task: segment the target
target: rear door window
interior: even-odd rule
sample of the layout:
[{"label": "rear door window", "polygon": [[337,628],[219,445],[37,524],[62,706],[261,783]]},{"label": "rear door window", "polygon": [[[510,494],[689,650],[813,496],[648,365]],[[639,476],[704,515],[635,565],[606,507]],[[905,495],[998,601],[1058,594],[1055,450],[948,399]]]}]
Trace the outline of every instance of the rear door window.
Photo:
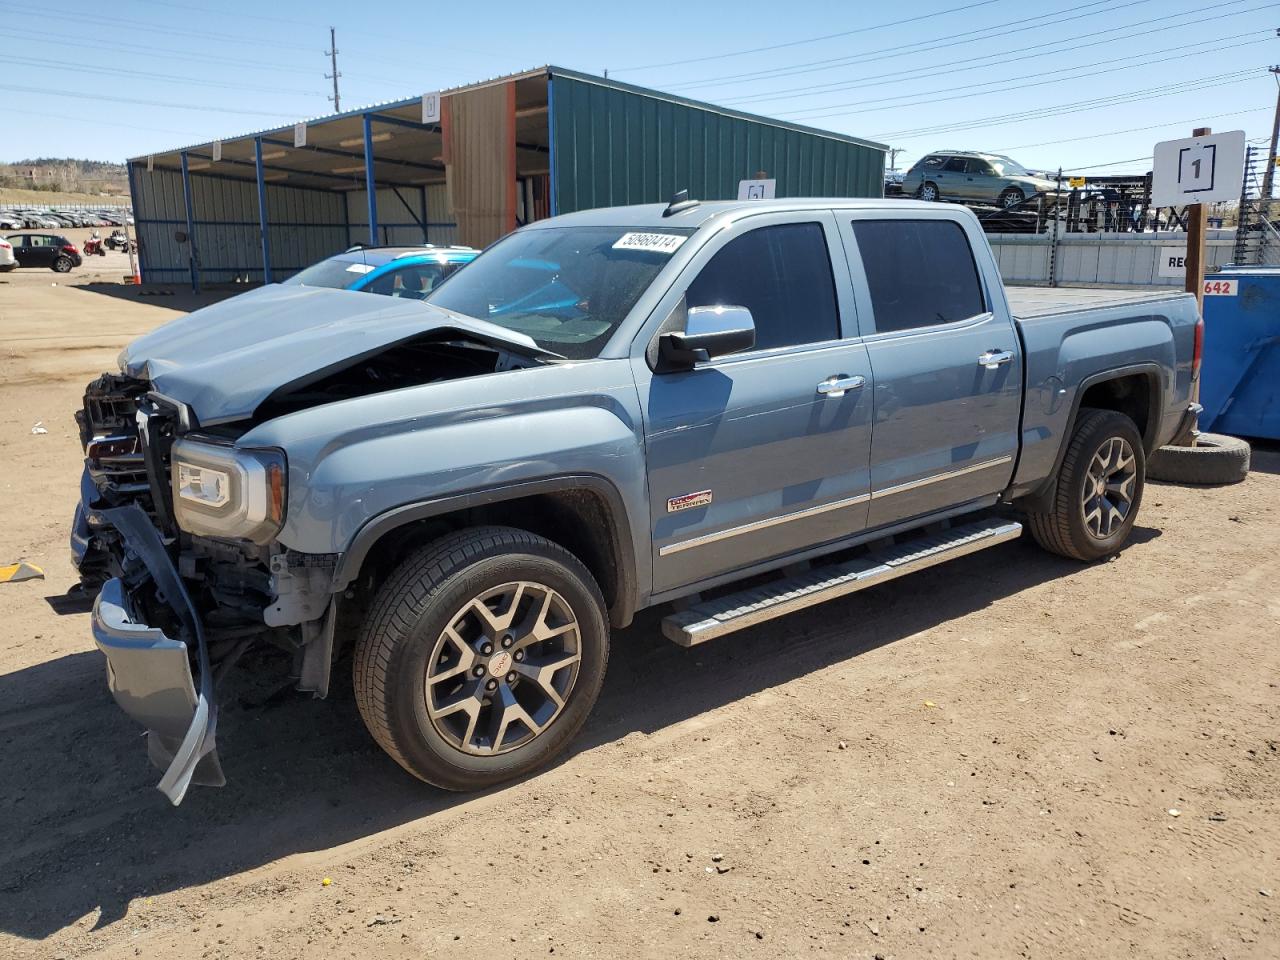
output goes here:
[{"label": "rear door window", "polygon": [[406,266],[380,276],[365,288],[367,292],[403,298],[424,300],[444,278],[459,265],[453,264],[424,263]]},{"label": "rear door window", "polygon": [[962,173],[966,172],[967,166],[967,162],[966,158],[960,157],[952,157],[946,163],[944,169],[948,172],[953,172]]},{"label": "rear door window", "polygon": [[982,314],[985,310],[980,280],[968,237],[958,223],[945,220],[854,220],[852,226],[868,284],[877,332],[898,331],[959,321]]},{"label": "rear door window", "polygon": [[751,311],[756,329],[756,350],[835,340],[840,337],[835,285],[824,231],[820,223],[796,223],[759,227],[730,241],[707,262],[686,292],[686,306],[742,305]]}]

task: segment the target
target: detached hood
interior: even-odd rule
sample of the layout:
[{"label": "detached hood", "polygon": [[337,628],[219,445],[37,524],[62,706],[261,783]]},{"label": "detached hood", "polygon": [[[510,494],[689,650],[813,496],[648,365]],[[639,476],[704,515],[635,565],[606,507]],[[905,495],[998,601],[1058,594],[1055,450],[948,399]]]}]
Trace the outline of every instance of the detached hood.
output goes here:
[{"label": "detached hood", "polygon": [[542,350],[531,338],[490,323],[441,310],[426,303],[335,289],[269,285],[178,318],[133,341],[120,356],[123,373],[149,380],[157,392],[190,406],[201,424],[210,425],[245,418],[278,389],[303,378],[343,366],[397,342],[437,331],[534,358],[556,358],[555,354]]}]

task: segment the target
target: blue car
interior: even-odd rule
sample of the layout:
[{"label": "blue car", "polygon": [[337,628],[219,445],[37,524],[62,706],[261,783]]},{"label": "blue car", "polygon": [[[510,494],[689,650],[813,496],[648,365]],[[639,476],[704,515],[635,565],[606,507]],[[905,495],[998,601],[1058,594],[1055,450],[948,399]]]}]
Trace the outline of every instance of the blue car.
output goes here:
[{"label": "blue car", "polygon": [[410,247],[355,247],[310,266],[284,282],[288,285],[344,289],[419,300],[425,299],[445,278],[479,255],[479,251],[471,247],[422,245]]}]

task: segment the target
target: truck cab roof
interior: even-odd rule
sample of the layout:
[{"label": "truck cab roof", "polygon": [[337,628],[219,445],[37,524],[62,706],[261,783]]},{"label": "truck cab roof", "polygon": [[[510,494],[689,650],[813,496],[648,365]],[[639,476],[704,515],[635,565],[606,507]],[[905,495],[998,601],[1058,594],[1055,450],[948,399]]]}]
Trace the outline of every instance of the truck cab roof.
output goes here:
[{"label": "truck cab roof", "polygon": [[[698,201],[668,215],[669,204],[646,204],[593,209],[564,214],[532,224],[527,229],[541,229],[574,226],[637,226],[698,228],[714,220],[732,220],[749,215],[831,209],[852,210],[930,211],[936,214],[942,208],[936,203],[902,199],[829,197],[825,198],[788,198],[765,200]],[[947,208],[947,212],[964,215],[960,209]]]}]

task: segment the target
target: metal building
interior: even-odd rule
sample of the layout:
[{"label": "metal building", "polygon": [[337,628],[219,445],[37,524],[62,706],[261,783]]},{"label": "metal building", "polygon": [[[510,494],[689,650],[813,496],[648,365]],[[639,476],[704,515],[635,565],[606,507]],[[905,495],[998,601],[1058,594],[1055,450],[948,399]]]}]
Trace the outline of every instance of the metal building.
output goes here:
[{"label": "metal building", "polygon": [[482,247],[525,222],[589,207],[662,201],[684,188],[700,199],[736,198],[741,179],[774,178],[778,196],[881,196],[886,146],[866,140],[759,117],[549,65],[528,72],[232,138],[131,159],[127,163],[144,282],[207,284],[276,281],[353,244],[462,243]]}]

